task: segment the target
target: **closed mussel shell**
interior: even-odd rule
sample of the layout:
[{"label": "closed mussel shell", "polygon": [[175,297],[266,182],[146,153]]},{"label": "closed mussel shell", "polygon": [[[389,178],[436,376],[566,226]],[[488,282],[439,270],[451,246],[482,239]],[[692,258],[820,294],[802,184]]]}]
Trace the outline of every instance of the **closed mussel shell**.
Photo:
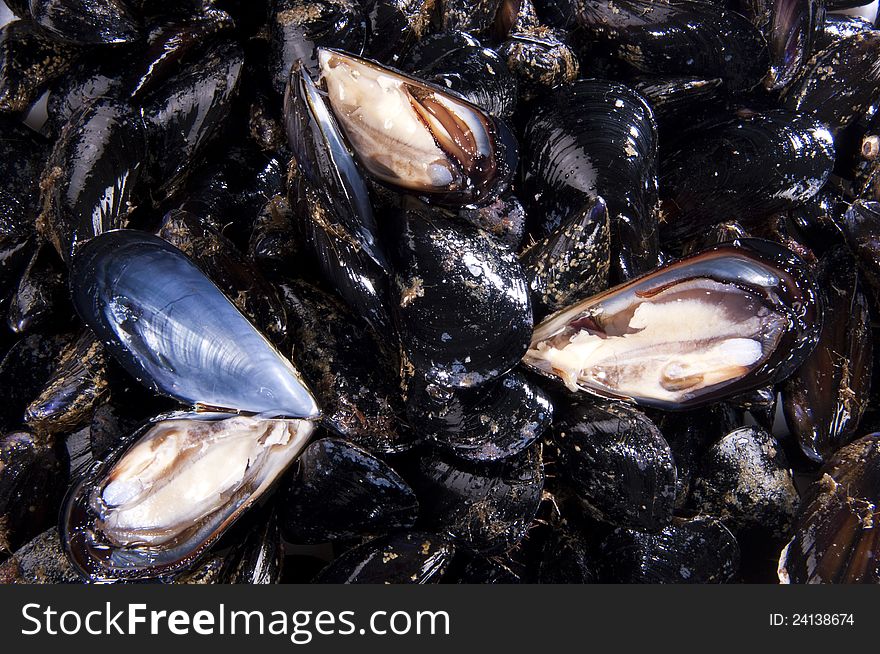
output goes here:
[{"label": "closed mussel shell", "polygon": [[0,27],[0,111],[17,113],[25,111],[36,100],[43,88],[55,78],[64,74],[79,54],[75,48],[47,38],[28,20],[17,20]]},{"label": "closed mussel shell", "polygon": [[282,283],[281,288],[291,320],[289,328],[293,350],[291,357],[315,394],[322,408],[322,423],[326,428],[358,446],[374,453],[389,453],[402,451],[412,446],[412,439],[402,424],[404,408],[400,400],[395,364],[389,353],[396,355],[396,343],[380,343],[378,336],[333,297],[305,283],[292,281]]},{"label": "closed mussel shell", "polygon": [[559,475],[562,482],[570,486],[595,517],[616,525],[628,525],[639,529],[658,530],[671,521],[676,493],[676,468],[671,449],[654,423],[640,411],[621,405],[571,401],[557,402],[558,414],[553,430],[554,440],[559,449]]},{"label": "closed mussel shell", "polygon": [[497,381],[472,389],[445,389],[427,384],[417,378],[410,381],[407,390],[407,415],[410,423],[417,432],[464,461],[481,462],[500,460],[519,454],[537,440],[552,421],[553,408],[549,398],[542,389],[520,373],[512,371]]},{"label": "closed mussel shell", "polygon": [[880,483],[880,435],[875,433],[864,437],[838,450],[820,471],[820,478],[812,484],[803,498],[796,522],[795,535],[781,554],[779,567],[779,580],[784,583],[880,583],[880,531],[876,516]]},{"label": "closed mussel shell", "polygon": [[710,517],[697,517],[692,519],[677,519],[657,533],[644,532],[629,528],[618,528],[600,544],[600,552],[604,559],[598,575],[600,581],[622,583],[726,583],[734,580],[739,569],[740,551],[736,538],[718,519]]},{"label": "closed mussel shell", "polygon": [[284,537],[287,541],[297,543],[315,543],[381,534],[414,526],[418,513],[418,502],[412,489],[389,465],[365,451],[342,439],[326,438],[314,442],[302,452],[284,502],[281,518]]},{"label": "closed mussel shell", "polygon": [[595,200],[587,201],[583,207],[544,238],[532,244],[519,256],[529,280],[535,317],[540,318],[547,313],[556,311],[579,299],[596,293],[607,287],[610,264],[610,231],[607,208],[603,199],[598,196]]},{"label": "closed mussel shell", "polygon": [[573,5],[578,25],[603,48],[618,58],[642,72],[655,74],[696,76],[705,79],[721,77],[732,91],[750,89],[760,83],[768,69],[768,53],[766,43],[760,32],[741,14],[726,9],[719,3],[678,0],[660,4],[645,0],[574,0]]},{"label": "closed mussel shell", "polygon": [[788,463],[779,443],[764,430],[754,427],[743,427],[726,435],[710,448],[700,466],[700,472],[694,484],[693,495],[696,506],[701,513],[718,517],[733,531],[749,528],[765,531],[775,538],[785,538],[789,533],[799,500]]},{"label": "closed mussel shell", "polygon": [[143,188],[147,147],[142,123],[135,110],[125,104],[99,98],[74,114],[61,133],[47,162],[40,186],[42,207],[37,226],[41,234],[51,242],[65,261],[84,243],[99,233],[127,226],[129,215],[137,204]]},{"label": "closed mussel shell", "polygon": [[375,539],[344,553],[321,571],[315,579],[316,583],[337,583],[354,584],[358,583],[387,584],[419,584],[438,583],[449,566],[455,552],[455,546],[449,537],[441,534],[415,531],[392,534]]},{"label": "closed mussel shell", "polygon": [[871,333],[868,303],[861,290],[855,260],[845,248],[839,247],[828,252],[822,260],[818,278],[826,309],[826,316],[818,345],[798,370],[783,386],[782,401],[789,430],[796,436],[804,453],[815,461],[823,461],[854,435],[867,405],[873,366],[873,338]]},{"label": "closed mussel shell", "polygon": [[786,91],[782,99],[782,105],[789,110],[812,115],[828,127],[835,135],[858,118],[875,99],[880,91],[880,31],[872,31],[853,35],[832,44],[825,50],[817,53],[806,65],[800,77],[794,81]]},{"label": "closed mussel shell", "polygon": [[67,463],[65,449],[52,439],[22,431],[10,433],[0,436],[0,557],[17,549],[55,522],[67,482]]},{"label": "closed mussel shell", "polygon": [[781,110],[770,110],[765,112],[745,115],[694,132],[664,159],[660,180],[664,201],[660,225],[661,241],[672,246],[701,233],[716,223],[732,220],[754,223],[774,212],[795,206],[808,200],[818,193],[831,174],[834,163],[834,149],[831,135],[825,125],[813,118]]},{"label": "closed mussel shell", "polygon": [[612,280],[621,281],[655,268],[658,263],[657,223],[654,208],[657,197],[657,130],[653,114],[645,99],[635,91],[619,83],[602,80],[580,80],[572,84],[561,86],[539,104],[525,130],[524,145],[525,175],[541,236],[548,234],[582,210],[589,200],[600,196],[607,202],[611,234]]},{"label": "closed mussel shell", "polygon": [[58,39],[78,44],[103,45],[123,44],[136,41],[142,37],[140,19],[125,0],[30,0],[30,12],[35,22]]},{"label": "closed mussel shell", "polygon": [[518,457],[491,465],[469,465],[435,453],[426,453],[407,477],[417,492],[421,509],[421,523],[432,529],[450,534],[465,548],[485,553],[498,552],[510,548],[523,538],[538,509],[544,484],[544,477],[539,445],[535,445]]},{"label": "closed mussel shell", "polygon": [[517,363],[527,348],[533,322],[526,276],[515,255],[488,234],[465,224],[453,222],[437,212],[422,206],[411,206],[396,215],[399,231],[397,246],[392,256],[395,273],[392,293],[402,349],[408,362],[431,383],[446,387],[461,388],[476,386],[500,377]]}]

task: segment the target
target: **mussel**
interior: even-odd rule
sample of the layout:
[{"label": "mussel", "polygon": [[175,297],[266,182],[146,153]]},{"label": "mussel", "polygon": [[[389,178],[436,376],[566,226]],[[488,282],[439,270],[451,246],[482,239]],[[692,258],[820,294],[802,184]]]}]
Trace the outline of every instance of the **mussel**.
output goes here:
[{"label": "mussel", "polygon": [[575,304],[548,317],[536,329],[523,362],[543,374],[561,379],[571,391],[584,390],[589,393],[669,410],[691,408],[784,379],[800,365],[818,341],[823,314],[816,284],[803,264],[792,252],[766,240],[744,239],[679,260],[635,280]]},{"label": "mussel", "polygon": [[141,428],[102,461],[97,461],[68,492],[61,521],[63,543],[75,569],[90,579],[108,581],[170,575],[193,563],[238,517],[267,491],[305,445],[320,413],[312,396],[289,361],[282,357],[233,305],[181,252],[155,236],[121,229],[93,239],[72,261],[72,293],[77,311],[126,370],[150,388],[203,411],[163,415]]},{"label": "mussel", "polygon": [[880,530],[877,521],[878,490],[880,486],[880,434],[875,433],[864,437],[838,450],[821,470],[819,479],[811,485],[802,501],[796,522],[795,535],[782,552],[779,565],[779,580],[784,583],[880,583]]},{"label": "mussel", "polygon": [[516,167],[517,151],[515,140],[504,123],[462,98],[415,78],[341,51],[321,49],[318,54],[320,69],[332,110],[361,163],[369,174],[386,184],[429,198],[433,201],[458,205],[477,204],[492,198],[506,188]]}]

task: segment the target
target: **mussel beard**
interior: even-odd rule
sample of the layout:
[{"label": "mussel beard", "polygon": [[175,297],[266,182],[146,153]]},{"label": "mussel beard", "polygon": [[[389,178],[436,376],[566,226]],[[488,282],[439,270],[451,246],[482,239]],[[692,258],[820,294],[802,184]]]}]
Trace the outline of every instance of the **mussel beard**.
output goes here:
[{"label": "mussel beard", "polygon": [[570,390],[590,390],[617,397],[636,398],[646,403],[682,404],[704,390],[740,379],[764,363],[779,343],[789,324],[788,317],[771,309],[753,294],[734,285],[705,278],[696,278],[668,286],[653,294],[634,294],[623,305],[618,301],[600,302],[572,315],[570,310],[556,314],[537,329],[524,362],[546,373],[558,376]]},{"label": "mussel beard", "polygon": [[305,445],[313,428],[313,422],[301,420],[264,419],[238,416],[221,420],[173,419],[158,422],[122,456],[90,492],[89,507],[96,517],[95,530],[111,545],[122,548],[174,548],[194,537],[209,523],[226,524],[261,495],[282,473]]},{"label": "mussel beard", "polygon": [[331,107],[353,148],[369,173],[383,182],[419,193],[464,195],[473,201],[480,199],[494,181],[498,171],[495,153],[496,135],[494,122],[473,105],[414,80],[361,60],[332,51],[321,50],[318,57],[323,80]]}]

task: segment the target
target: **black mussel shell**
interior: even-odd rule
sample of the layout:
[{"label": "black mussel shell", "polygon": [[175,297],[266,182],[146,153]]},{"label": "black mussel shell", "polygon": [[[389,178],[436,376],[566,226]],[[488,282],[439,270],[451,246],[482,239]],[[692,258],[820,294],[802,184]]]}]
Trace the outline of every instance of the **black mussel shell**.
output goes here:
[{"label": "black mussel shell", "polygon": [[518,457],[491,465],[467,465],[437,454],[428,453],[420,459],[410,481],[417,493],[421,509],[421,522],[430,528],[450,534],[465,548],[484,553],[491,553],[509,549],[523,538],[539,507],[544,483],[544,475],[539,445],[535,445]]},{"label": "black mussel shell", "polygon": [[551,424],[553,409],[549,397],[523,374],[512,371],[500,379],[474,389],[446,389],[427,384],[417,377],[409,382],[407,390],[407,415],[410,423],[417,432],[433,442],[440,448],[465,461],[474,462],[494,461],[517,455],[534,443]]},{"label": "black mussel shell", "polygon": [[825,319],[817,346],[798,370],[783,386],[782,401],[789,430],[798,440],[804,453],[814,461],[822,461],[853,437],[868,403],[873,365],[873,341],[868,303],[861,290],[855,260],[842,246],[826,253],[821,263],[818,279],[825,307]]},{"label": "black mussel shell", "polygon": [[293,210],[295,227],[310,255],[310,262],[329,286],[338,293],[352,311],[372,326],[377,334],[393,334],[388,305],[389,281],[387,272],[375,262],[356,237],[339,222],[339,205],[334,202],[328,202],[322,188],[324,184],[314,185],[301,173],[295,158],[291,163],[289,171],[290,204]]},{"label": "black mussel shell", "polygon": [[482,35],[490,29],[495,19],[502,0],[445,0],[442,4],[441,22],[442,30],[446,32],[459,30],[477,35]]},{"label": "black mussel shell", "polygon": [[607,207],[603,199],[599,197],[586,204],[547,236],[531,245],[519,256],[529,280],[535,317],[539,318],[548,313],[556,311],[581,298],[589,296],[607,288],[610,263],[610,231]]},{"label": "black mussel shell", "polygon": [[647,0],[572,0],[578,25],[590,38],[614,56],[642,72],[658,75],[691,76],[706,79],[720,77],[731,90],[746,90],[758,85],[768,71],[768,53],[765,41],[760,33],[745,17],[718,4],[685,0],[676,0],[660,4]]},{"label": "black mussel shell", "polygon": [[75,309],[125,369],[148,388],[182,401],[210,407],[294,417],[316,418],[321,412],[295,369],[183,253],[159,237],[128,230],[119,230],[96,237],[72,260],[71,288]]},{"label": "black mussel shell", "polygon": [[877,519],[878,493],[880,486],[880,434],[875,433],[864,437],[838,450],[820,471],[820,478],[809,487],[802,501],[796,524],[794,537],[782,552],[779,567],[779,580],[784,583],[880,583],[880,526]]},{"label": "black mussel shell", "polygon": [[676,469],[676,491],[675,510],[681,510],[690,504],[692,486],[702,461],[711,445],[725,434],[740,426],[742,418],[726,404],[717,403],[696,410],[657,414],[652,412],[651,417],[656,423],[672,451]]},{"label": "black mussel shell", "polygon": [[340,48],[353,53],[361,53],[366,42],[367,23],[359,2],[351,0],[280,0],[275,5],[269,24],[271,49],[269,68],[272,75],[274,89],[279,95],[283,93],[292,67],[299,62],[313,73],[318,73],[317,51],[319,47]]},{"label": "black mussel shell", "polygon": [[432,202],[455,206],[478,204],[489,201],[508,188],[517,164],[517,146],[513,135],[503,122],[454,93],[374,62],[339,51],[322,49],[318,55],[321,73],[331,108],[356,156],[368,174],[392,188],[423,196]]},{"label": "black mussel shell", "polygon": [[136,111],[127,105],[99,98],[76,113],[62,131],[47,162],[41,183],[42,211],[36,224],[42,235],[50,241],[65,261],[83,244],[99,233],[127,226],[129,214],[138,203],[146,171],[147,147],[141,121]]},{"label": "black mussel shell", "polygon": [[[643,95],[653,110],[661,136],[660,140],[666,146],[675,142],[681,130],[692,127],[694,116],[701,116],[708,112],[717,111],[721,107],[724,98],[721,78],[704,79],[688,77],[669,77],[657,78],[649,76],[641,76],[632,82],[633,88]],[[669,143],[664,137],[669,134]]]},{"label": "black mussel shell", "polygon": [[770,71],[764,82],[765,87],[771,90],[784,88],[791,82],[811,55],[821,32],[825,17],[825,0],[738,0],[733,6],[744,14],[760,30],[766,39],[769,47]]},{"label": "black mussel shell", "polygon": [[790,251],[770,241],[744,239],[685,258],[551,315],[537,326],[523,362],[543,374],[563,380],[569,388],[666,410],[693,408],[783,380],[793,373],[817,344],[822,323],[822,307],[817,286],[805,264]]},{"label": "black mussel shell", "polygon": [[739,570],[740,550],[736,539],[720,520],[710,517],[699,517],[688,520],[678,519],[657,533],[643,532],[627,528],[618,528],[600,544],[600,553],[603,557],[599,572],[599,581],[607,583],[723,583],[733,581]]},{"label": "black mussel shell", "polygon": [[[225,10],[205,6],[196,13],[190,13],[183,17],[167,16],[159,19],[159,23],[150,30],[145,51],[139,52],[133,73],[120,75],[126,82],[126,89],[135,101],[139,101],[159,86],[172,80],[174,76],[190,65],[195,57],[203,58],[207,68],[215,65],[207,61],[214,47],[213,43],[217,35],[228,31],[236,26],[232,18]],[[238,58],[234,52],[226,51],[233,59]]]},{"label": "black mussel shell", "polygon": [[123,44],[139,40],[142,36],[140,20],[128,2],[124,0],[30,0],[30,13],[36,23],[59,39],[79,44]]},{"label": "black mussel shell", "polygon": [[652,111],[642,96],[622,84],[601,80],[581,80],[569,85],[560,87],[538,105],[525,131],[525,174],[533,193],[530,198],[544,215],[538,217],[541,224],[540,236],[544,236],[583,210],[587,200],[601,196],[607,204],[610,224],[613,280],[622,281],[655,268],[658,264],[657,223],[654,208],[657,198],[657,130]]},{"label": "black mussel shell", "polygon": [[446,572],[455,552],[455,546],[448,536],[436,533],[418,532],[403,532],[375,539],[342,554],[318,574],[314,581],[318,583],[371,584],[419,584],[438,583]]},{"label": "black mussel shell", "polygon": [[58,365],[58,361],[70,340],[66,335],[46,335],[37,332],[24,336],[10,347],[0,361],[0,387],[5,389],[3,402],[0,406],[0,429],[4,432],[20,425],[27,405],[37,396],[50,380]]},{"label": "black mussel shell", "polygon": [[527,348],[533,324],[527,278],[515,255],[488,234],[465,224],[457,224],[426,208],[411,206],[396,215],[401,225],[396,249],[392,254],[395,271],[392,295],[402,349],[408,363],[430,383],[448,387],[471,387],[496,379],[515,366]]},{"label": "black mussel shell", "polygon": [[220,131],[228,115],[239,85],[245,56],[240,46],[230,42],[218,44],[206,51],[200,59],[145,96],[141,103],[150,151],[159,154],[155,159],[152,174],[158,187],[154,192],[158,195],[175,190],[203,152],[207,143]]},{"label": "black mussel shell", "polygon": [[816,54],[805,66],[802,74],[786,90],[782,98],[782,106],[792,111],[811,115],[824,124],[836,135],[860,116],[870,104],[876,100],[880,83],[880,31],[872,31],[853,35],[830,45],[827,49]]},{"label": "black mussel shell", "polygon": [[432,29],[437,10],[441,3],[434,0],[365,0],[365,11],[369,25],[370,38],[366,50],[367,56],[386,63],[393,63],[415,43],[420,42]]},{"label": "black mussel shell", "polygon": [[90,331],[84,329],[79,336],[62,351],[51,378],[26,408],[23,420],[28,427],[40,433],[62,433],[75,430],[88,422],[96,406],[105,400],[109,392],[108,359],[105,350]]},{"label": "black mussel shell", "polygon": [[37,98],[44,87],[58,76],[63,75],[76,59],[77,53],[76,49],[48,38],[33,26],[30,20],[17,20],[0,27],[0,111],[16,113],[25,111]]},{"label": "black mussel shell", "polygon": [[54,525],[67,482],[67,463],[64,448],[50,439],[22,431],[10,433],[0,436],[0,554],[12,552],[50,526]]},{"label": "black mussel shell", "polygon": [[834,164],[834,149],[831,135],[823,124],[811,117],[794,114],[784,110],[772,110],[761,113],[745,115],[703,130],[697,130],[673,152],[665,157],[660,179],[664,202],[660,224],[661,241],[673,244],[702,233],[714,224],[731,220],[754,224],[772,213],[806,201],[818,193],[829,177]]},{"label": "black mussel shell", "polygon": [[7,323],[12,332],[21,333],[44,327],[63,325],[65,321],[67,292],[66,275],[56,254],[49,244],[42,242],[35,249],[27,266],[23,272],[15,291],[9,300],[9,307],[7,315]]},{"label": "black mussel shell", "polygon": [[880,297],[880,202],[859,200],[852,203],[851,207],[845,212],[841,220],[834,222],[842,232],[851,251],[856,255],[860,269],[869,285],[875,300]]},{"label": "black mussel shell", "polygon": [[537,97],[558,85],[572,82],[579,77],[580,66],[577,56],[572,47],[566,42],[564,32],[538,25],[533,28],[511,32],[497,50],[511,72],[517,79],[520,99],[529,100]]},{"label": "black mussel shell", "polygon": [[787,460],[779,443],[763,429],[752,427],[743,427],[726,435],[710,448],[700,466],[700,471],[694,483],[693,494],[695,504],[700,513],[720,518],[733,531],[749,528],[758,529],[777,538],[785,538],[789,533],[799,500]]},{"label": "black mussel shell", "polygon": [[[268,518],[263,518],[256,529],[248,529],[247,535],[237,544],[233,545],[230,552],[224,557],[221,577],[224,583],[257,585],[279,583],[283,571],[284,549],[279,521],[276,512],[272,511]],[[240,525],[243,529],[251,525]]]},{"label": "black mussel shell", "polygon": [[315,543],[374,535],[412,527],[418,517],[418,502],[412,489],[389,465],[353,444],[338,438],[325,438],[314,442],[305,449],[299,457],[289,492],[285,497],[281,516],[284,539],[294,543]]},{"label": "black mussel shell", "polygon": [[865,33],[874,29],[874,25],[861,17],[828,13],[823,21],[821,31],[817,34],[814,48],[816,52],[822,51],[839,41],[861,33]]},{"label": "black mussel shell", "polygon": [[9,559],[0,564],[0,584],[75,584],[82,583],[82,579],[75,571],[62,549],[58,530],[53,527],[35,537],[13,553]]},{"label": "black mussel shell", "polygon": [[379,336],[332,297],[305,283],[285,282],[280,285],[286,306],[291,318],[289,333],[294,346],[291,358],[309,384],[322,408],[322,424],[329,430],[371,452],[380,453],[400,452],[412,446],[412,439],[402,424],[404,408],[400,400],[396,364],[388,353],[396,353],[396,344],[383,344],[379,339],[389,339],[388,335]]},{"label": "black mussel shell", "polygon": [[625,525],[648,530],[658,530],[671,521],[676,494],[676,468],[671,449],[655,424],[638,410],[622,405],[571,401],[557,403],[558,413],[553,430],[554,441],[559,450],[559,479],[571,487],[596,518],[618,525]]}]

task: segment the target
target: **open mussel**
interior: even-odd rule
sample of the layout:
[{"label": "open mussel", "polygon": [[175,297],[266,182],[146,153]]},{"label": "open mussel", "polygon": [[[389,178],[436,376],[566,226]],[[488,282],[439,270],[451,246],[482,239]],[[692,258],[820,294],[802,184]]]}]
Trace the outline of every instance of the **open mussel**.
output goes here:
[{"label": "open mussel", "polygon": [[796,255],[772,242],[744,238],[671,263],[649,274],[566,308],[545,319],[537,328],[523,362],[543,374],[561,379],[568,388],[669,410],[691,408],[783,380],[799,366],[817,343],[823,317],[817,285]]},{"label": "open mussel", "polygon": [[295,458],[309,438],[313,423],[306,420],[267,419],[225,414],[182,414],[160,420],[142,429],[106,460],[97,465],[69,492],[62,517],[63,541],[72,562],[81,573],[94,580],[153,577],[176,572],[192,564],[222,533],[270,487]]},{"label": "open mussel", "polygon": [[784,583],[880,583],[880,526],[877,519],[878,493],[880,486],[880,434],[875,433],[864,437],[838,450],[821,470],[819,479],[811,485],[803,499],[797,519],[794,537],[782,552],[779,565],[779,580]]},{"label": "open mussel", "polygon": [[456,205],[476,204],[491,199],[506,188],[516,167],[517,151],[515,139],[503,123],[469,102],[440,88],[367,60],[339,51],[321,49],[318,54],[321,75],[334,114],[359,160],[370,175],[393,187],[428,198],[434,202]]},{"label": "open mussel", "polygon": [[129,373],[153,390],[214,413],[180,413],[162,416],[144,426],[101,461],[96,462],[68,493],[61,522],[66,551],[79,572],[94,581],[150,577],[175,573],[194,562],[232,523],[273,485],[307,442],[320,411],[295,369],[181,252],[155,236],[124,230],[107,233],[92,240],[72,261],[72,292],[78,313]]},{"label": "open mussel", "polygon": [[289,143],[294,155],[288,173],[289,196],[296,223],[323,276],[345,301],[380,334],[392,331],[385,301],[389,263],[378,239],[378,232],[366,183],[346,145],[338,124],[307,70],[298,65],[292,70],[285,94],[285,123]]},{"label": "open mussel", "polygon": [[518,98],[517,80],[511,73],[502,57],[494,50],[482,46],[479,41],[467,34],[454,32],[433,35],[419,42],[399,64],[412,72],[416,77],[460,96],[494,116],[505,118],[511,117],[516,107]]}]

